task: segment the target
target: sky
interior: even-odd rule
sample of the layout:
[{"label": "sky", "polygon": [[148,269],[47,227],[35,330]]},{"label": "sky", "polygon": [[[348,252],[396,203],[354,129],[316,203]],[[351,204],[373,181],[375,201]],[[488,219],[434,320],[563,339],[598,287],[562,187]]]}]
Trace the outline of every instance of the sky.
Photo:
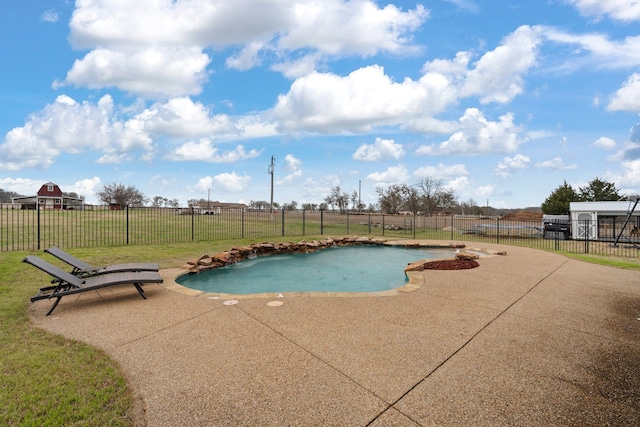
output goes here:
[{"label": "sky", "polygon": [[358,192],[365,205],[378,203],[378,191],[394,184],[414,185],[421,179],[438,179],[462,201],[502,208],[539,206],[564,181],[578,189],[597,177],[614,183],[623,194],[640,194],[640,0],[434,0],[430,1],[304,0],[2,0],[0,14],[0,189],[34,196],[42,184],[53,181],[65,192],[76,192],[90,203],[100,203],[97,194],[106,184],[118,183],[137,188],[150,199],[158,195],[187,206],[188,199],[208,199],[226,202],[270,201],[269,165],[273,155],[274,202],[321,203],[337,185],[346,193]]}]

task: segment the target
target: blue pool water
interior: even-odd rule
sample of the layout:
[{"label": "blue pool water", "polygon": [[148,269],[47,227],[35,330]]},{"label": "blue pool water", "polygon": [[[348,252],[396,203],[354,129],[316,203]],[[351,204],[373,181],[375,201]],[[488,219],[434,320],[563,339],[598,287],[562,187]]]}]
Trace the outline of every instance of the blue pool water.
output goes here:
[{"label": "blue pool water", "polygon": [[183,286],[207,292],[238,294],[317,291],[322,292],[373,292],[393,289],[404,285],[408,281],[403,269],[409,263],[420,259],[439,258],[452,258],[454,251],[446,249],[414,249],[399,247],[379,246],[368,246],[337,247],[306,254],[279,255],[267,256],[244,260],[234,265],[179,277],[176,281]]}]

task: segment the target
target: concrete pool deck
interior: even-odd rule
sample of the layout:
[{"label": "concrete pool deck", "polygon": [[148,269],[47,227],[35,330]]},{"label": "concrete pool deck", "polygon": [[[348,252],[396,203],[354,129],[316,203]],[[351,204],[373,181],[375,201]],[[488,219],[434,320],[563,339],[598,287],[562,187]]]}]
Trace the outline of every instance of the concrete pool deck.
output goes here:
[{"label": "concrete pool deck", "polygon": [[249,298],[227,306],[223,300],[189,296],[158,285],[145,285],[146,301],[131,287],[121,286],[63,299],[52,316],[45,316],[49,302],[30,304],[30,315],[37,326],[102,348],[120,363],[144,411],[144,420],[149,426],[276,425],[422,426],[427,425],[639,425],[640,415],[640,273],[581,262],[553,253],[509,246],[487,245],[491,249],[507,251],[507,255],[479,259],[479,269],[423,272],[425,283],[415,291],[384,298],[284,297],[280,306],[269,306],[270,298]]}]

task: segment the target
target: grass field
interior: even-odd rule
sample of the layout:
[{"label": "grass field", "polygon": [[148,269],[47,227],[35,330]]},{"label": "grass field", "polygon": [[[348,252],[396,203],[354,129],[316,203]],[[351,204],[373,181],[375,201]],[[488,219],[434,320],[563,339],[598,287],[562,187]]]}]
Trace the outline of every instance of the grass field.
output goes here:
[{"label": "grass field", "polygon": [[[119,366],[105,353],[82,343],[63,338],[33,327],[27,315],[29,297],[36,293],[38,288],[47,284],[48,276],[20,261],[31,251],[0,252],[0,370],[3,378],[0,384],[0,425],[7,426],[27,425],[38,426],[56,425],[75,426],[128,426],[134,424],[137,417],[131,391]],[[234,239],[211,242],[167,243],[138,246],[120,246],[74,249],[69,252],[93,264],[100,265],[131,261],[159,262],[161,268],[176,267],[204,253],[213,253],[257,241],[254,239]],[[640,269],[638,258],[622,258],[611,256],[565,253],[583,260],[617,267]],[[325,235],[305,235],[306,240],[337,234],[325,229]],[[275,241],[297,241],[302,239],[279,237],[268,240]],[[406,232],[396,234],[402,238],[409,238]],[[468,242],[472,245],[480,242]]]}]

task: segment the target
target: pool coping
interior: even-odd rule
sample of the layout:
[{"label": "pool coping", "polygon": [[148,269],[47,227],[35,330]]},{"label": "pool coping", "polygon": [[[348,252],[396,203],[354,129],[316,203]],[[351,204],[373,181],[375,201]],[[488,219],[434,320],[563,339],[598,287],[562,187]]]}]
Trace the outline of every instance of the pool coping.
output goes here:
[{"label": "pool coping", "polygon": [[[274,299],[294,297],[382,297],[395,296],[415,291],[425,284],[426,279],[422,271],[405,271],[408,278],[407,283],[400,287],[388,290],[371,292],[320,292],[316,291],[294,292],[274,292],[243,294],[236,294],[201,291],[183,286],[176,282],[177,278],[188,273],[185,268],[171,268],[160,270],[160,274],[163,279],[162,287],[168,290],[188,296],[198,297],[215,300],[265,299]],[[486,248],[471,248],[462,243],[440,243],[427,240],[412,239],[377,241],[376,244],[388,246],[400,246],[439,249],[463,249],[467,252],[480,254],[480,259],[484,257],[507,254],[503,251],[497,251]],[[444,260],[449,260],[453,258],[430,258],[412,261],[411,263]]]}]

